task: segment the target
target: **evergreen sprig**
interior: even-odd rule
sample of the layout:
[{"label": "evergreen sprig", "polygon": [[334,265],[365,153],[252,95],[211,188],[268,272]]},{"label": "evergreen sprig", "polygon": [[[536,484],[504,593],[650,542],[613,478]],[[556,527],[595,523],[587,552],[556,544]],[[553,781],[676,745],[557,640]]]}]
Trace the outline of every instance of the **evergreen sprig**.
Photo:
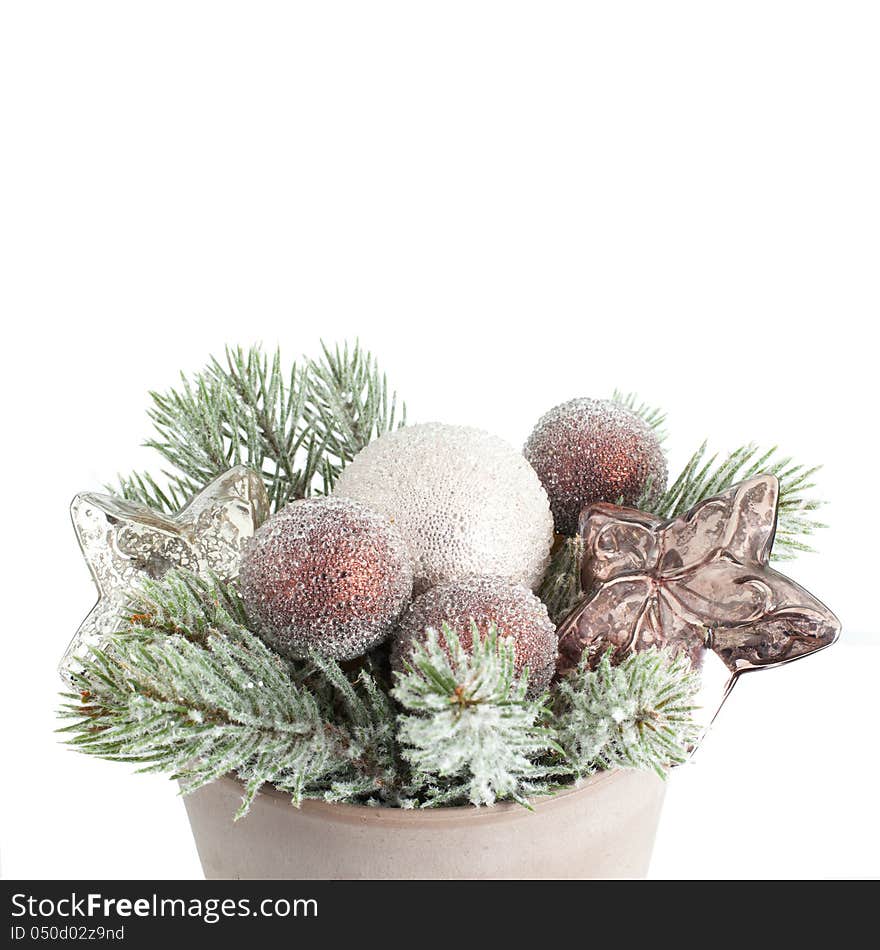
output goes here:
[{"label": "evergreen sprig", "polygon": [[688,748],[696,742],[699,733],[693,719],[694,702],[699,686],[699,677],[685,654],[667,649],[653,649],[630,654],[617,667],[611,664],[611,650],[604,654],[595,669],[591,669],[586,653],[578,668],[562,680],[556,690],[558,740],[575,775],[580,778],[601,769],[624,768],[652,770],[663,777],[668,768],[685,760]]},{"label": "evergreen sprig", "polygon": [[295,663],[280,657],[249,629],[243,604],[235,586],[177,571],[145,584],[133,601],[130,619],[101,649],[93,648],[73,680],[79,693],[66,694],[61,714],[71,722],[62,730],[77,750],[107,759],[135,763],[144,771],[169,773],[186,793],[228,774],[238,775],[244,790],[238,817],[245,814],[262,785],[269,784],[290,794],[294,803],[318,797],[333,801],[419,807],[514,800],[528,806],[530,797],[549,793],[601,767],[650,768],[658,772],[681,760],[694,731],[688,720],[692,675],[686,662],[651,653],[639,654],[613,669],[607,657],[594,673],[584,665],[560,685],[553,710],[548,696],[530,698],[527,677],[515,675],[515,643],[492,628],[483,640],[475,630],[470,652],[444,624],[441,633],[431,630],[389,692],[377,657],[366,659],[356,675],[345,672],[337,662],[316,654]]},{"label": "evergreen sprig", "polygon": [[554,772],[536,761],[558,748],[548,725],[547,697],[528,699],[528,675],[517,678],[514,671],[515,650],[512,639],[500,636],[493,625],[482,640],[474,623],[471,651],[465,650],[456,634],[444,623],[441,632],[429,629],[423,642],[415,645],[408,669],[398,676],[392,694],[405,710],[398,718],[398,737],[403,757],[412,769],[412,787],[424,806],[459,804],[490,805],[500,799],[513,799],[527,806],[529,796],[548,792],[554,785],[547,780]]},{"label": "evergreen sprig", "polygon": [[[102,649],[93,649],[74,679],[81,695],[67,694],[62,714],[74,721],[66,728],[71,744],[84,753],[142,765],[141,771],[170,773],[187,793],[230,772],[237,774],[245,787],[238,817],[245,815],[259,789],[267,782],[290,794],[297,805],[304,797],[357,798],[380,793],[395,765],[388,752],[394,722],[389,707],[366,672],[357,686],[350,684],[336,664],[323,657],[297,671],[242,625],[243,607],[233,588],[184,575],[172,575],[150,585],[137,604],[131,627],[115,635]],[[317,675],[325,677],[330,689],[312,690],[307,681]]]},{"label": "evergreen sprig", "polygon": [[742,481],[760,474],[772,474],[778,478],[780,488],[777,529],[772,556],[778,560],[790,559],[798,552],[813,551],[805,539],[825,525],[816,519],[815,513],[824,503],[808,494],[816,486],[813,477],[821,466],[810,467],[794,463],[790,457],[780,457],[776,446],[763,451],[754,444],[742,446],[726,456],[708,453],[705,441],[691,457],[680,474],[659,499],[642,498],[637,506],[664,519],[679,517],[702,500],[722,492]]},{"label": "evergreen sprig", "polygon": [[658,439],[661,443],[666,440],[668,434],[665,428],[667,414],[662,410],[652,406],[644,401],[634,392],[626,393],[615,389],[612,395],[612,400],[637,415],[653,429]]},{"label": "evergreen sprig", "polygon": [[162,487],[149,472],[135,472],[127,476],[119,475],[117,485],[105,485],[106,489],[113,494],[126,500],[141,503],[157,511],[173,514],[181,510],[198,491],[200,486],[180,474],[167,475],[166,484]]},{"label": "evergreen sprig", "polygon": [[561,539],[554,550],[537,594],[547,608],[551,622],[558,626],[563,619],[580,601],[582,596],[581,565],[585,543],[579,534]]},{"label": "evergreen sprig", "polygon": [[166,512],[176,512],[193,494],[234,465],[245,464],[262,474],[274,511],[295,499],[329,491],[342,468],[368,441],[405,422],[405,410],[379,369],[375,358],[357,343],[332,350],[322,343],[323,355],[319,361],[306,359],[285,369],[278,349],[268,355],[258,347],[227,347],[224,360],[215,359],[191,378],[182,373],[179,386],[163,393],[152,392],[149,413],[156,434],[144,443],[158,452],[171,469],[163,470],[164,487],[148,472],[122,477],[114,491],[123,497]]},{"label": "evergreen sprig", "polygon": [[397,394],[389,391],[385,375],[380,372],[376,359],[356,342],[352,348],[346,343],[340,351],[339,345],[332,349],[322,343],[322,358],[308,362],[309,395],[304,407],[304,419],[325,451],[331,484],[349,461],[371,441],[383,433],[405,425],[406,417],[405,405],[401,404],[399,412]]},{"label": "evergreen sprig", "polygon": [[210,636],[221,635],[232,640],[238,639],[242,630],[248,632],[248,622],[242,599],[234,585],[224,583],[211,574],[200,575],[184,570],[173,570],[166,573],[160,580],[145,578],[133,596],[120,635],[150,641],[165,635],[179,635],[204,646]]}]

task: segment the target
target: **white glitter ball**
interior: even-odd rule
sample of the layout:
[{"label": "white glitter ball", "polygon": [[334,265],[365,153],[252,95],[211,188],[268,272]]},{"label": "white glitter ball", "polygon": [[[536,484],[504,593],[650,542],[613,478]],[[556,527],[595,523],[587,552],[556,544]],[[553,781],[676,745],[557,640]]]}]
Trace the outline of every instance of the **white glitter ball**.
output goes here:
[{"label": "white glitter ball", "polygon": [[433,423],[407,427],[388,433],[366,446],[344,470],[336,483],[335,494],[357,500],[387,516],[398,528],[409,546],[414,563],[415,592],[421,592],[437,584],[479,574],[490,575],[534,588],[541,580],[553,538],[553,523],[548,498],[534,470],[519,452],[497,437],[474,428]]}]

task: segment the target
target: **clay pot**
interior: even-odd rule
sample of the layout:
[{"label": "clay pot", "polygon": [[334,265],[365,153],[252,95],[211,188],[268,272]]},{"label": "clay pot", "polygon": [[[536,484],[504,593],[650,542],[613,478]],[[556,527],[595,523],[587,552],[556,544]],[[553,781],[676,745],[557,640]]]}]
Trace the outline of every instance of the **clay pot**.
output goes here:
[{"label": "clay pot", "polygon": [[534,812],[509,802],[490,808],[461,807],[419,810],[368,807],[307,801],[298,809],[291,806],[289,797],[271,789],[258,796],[247,817],[233,824],[232,818],[240,802],[241,787],[228,777],[200,789],[184,799],[206,879],[573,879],[644,876],[647,871],[666,785],[651,773],[629,771],[598,773],[577,788],[534,800]]}]

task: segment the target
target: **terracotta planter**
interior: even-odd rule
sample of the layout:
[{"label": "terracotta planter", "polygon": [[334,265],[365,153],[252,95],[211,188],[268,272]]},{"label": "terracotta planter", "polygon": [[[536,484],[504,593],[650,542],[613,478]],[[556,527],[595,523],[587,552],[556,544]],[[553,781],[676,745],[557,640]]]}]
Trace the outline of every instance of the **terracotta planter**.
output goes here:
[{"label": "terracotta planter", "polygon": [[647,870],[666,786],[653,774],[631,771],[599,773],[576,789],[536,800],[533,813],[513,803],[478,809],[469,807],[416,810],[373,808],[308,801],[299,810],[291,806],[289,797],[272,790],[259,795],[246,819],[233,823],[232,817],[240,801],[240,787],[229,777],[206,786],[184,799],[205,876],[209,879],[575,879],[598,877],[641,877]]}]

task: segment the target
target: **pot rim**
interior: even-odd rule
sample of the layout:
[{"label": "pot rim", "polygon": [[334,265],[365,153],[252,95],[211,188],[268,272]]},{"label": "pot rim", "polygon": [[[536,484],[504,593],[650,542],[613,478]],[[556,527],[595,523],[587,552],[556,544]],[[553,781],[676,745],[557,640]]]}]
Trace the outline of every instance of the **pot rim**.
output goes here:
[{"label": "pot rim", "polygon": [[[387,828],[420,825],[467,825],[516,820],[528,820],[534,814],[517,802],[507,801],[490,806],[461,805],[432,808],[410,808],[373,806],[325,801],[321,799],[308,799],[303,801],[297,810],[298,814],[318,820],[353,825],[380,825]],[[574,785],[551,795],[536,796],[528,800],[534,809],[546,813],[565,804],[568,799],[587,795],[598,786],[619,779],[625,770],[616,769],[598,772]],[[290,794],[267,785],[260,793],[252,808],[260,801],[273,808],[293,808]],[[216,780],[230,786],[241,788],[242,783],[236,778],[228,775]]]}]

